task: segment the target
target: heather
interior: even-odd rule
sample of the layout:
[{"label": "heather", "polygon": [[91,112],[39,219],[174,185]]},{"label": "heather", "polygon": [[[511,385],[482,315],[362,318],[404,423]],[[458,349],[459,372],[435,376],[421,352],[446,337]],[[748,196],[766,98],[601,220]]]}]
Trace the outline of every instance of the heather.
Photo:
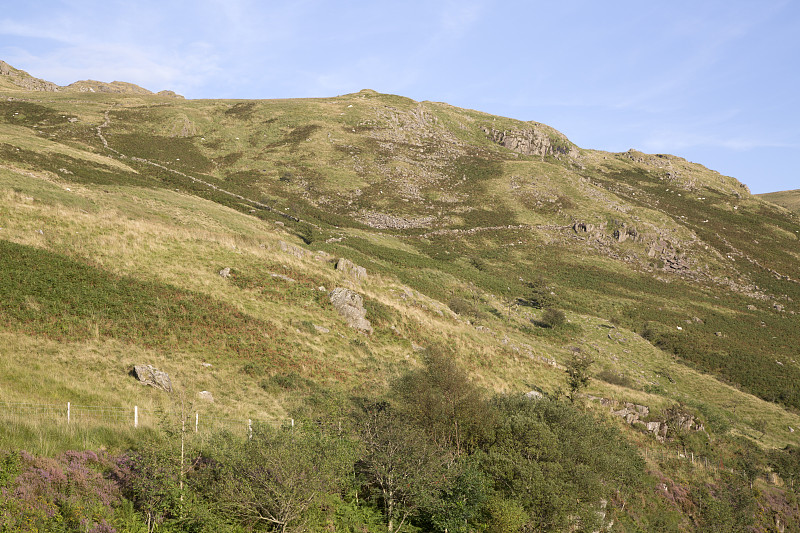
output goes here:
[{"label": "heather", "polygon": [[107,532],[291,531],[412,532],[511,532],[606,531],[684,531],[688,530],[753,531],[765,523],[757,513],[786,512],[797,504],[793,486],[787,488],[787,498],[763,492],[763,480],[771,468],[790,481],[800,472],[796,449],[765,454],[745,440],[713,436],[717,450],[712,459],[729,467],[715,470],[690,466],[678,457],[710,452],[708,439],[676,428],[668,442],[683,455],[646,460],[641,451],[624,440],[616,425],[586,410],[581,385],[572,385],[571,395],[548,395],[536,400],[522,395],[493,395],[477,387],[441,348],[427,353],[425,365],[398,378],[378,395],[340,395],[326,390],[302,408],[296,424],[255,426],[250,436],[221,432],[205,439],[173,423],[121,453],[69,451],[48,459],[23,452],[3,453],[0,474],[2,497],[0,531]]}]

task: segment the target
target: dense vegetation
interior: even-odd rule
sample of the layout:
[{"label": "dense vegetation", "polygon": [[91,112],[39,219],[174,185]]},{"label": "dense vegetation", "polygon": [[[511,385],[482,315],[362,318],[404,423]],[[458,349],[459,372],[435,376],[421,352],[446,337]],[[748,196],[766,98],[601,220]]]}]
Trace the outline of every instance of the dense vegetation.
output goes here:
[{"label": "dense vegetation", "polygon": [[171,426],[162,436],[142,441],[133,449],[122,453],[67,452],[51,459],[4,451],[0,465],[0,531],[104,532],[151,531],[465,531],[594,531],[613,526],[615,531],[677,531],[692,527],[705,531],[744,531],[763,522],[758,518],[759,494],[752,484],[769,461],[788,480],[800,473],[796,449],[765,455],[745,446],[732,461],[736,469],[715,479],[690,478],[686,488],[669,487],[666,498],[651,490],[655,480],[641,455],[621,435],[613,425],[558,398],[536,400],[516,395],[490,396],[473,385],[447,354],[437,349],[428,353],[425,367],[400,377],[382,397],[331,398],[310,408],[300,425],[255,428],[249,439],[224,433],[205,441]]}]

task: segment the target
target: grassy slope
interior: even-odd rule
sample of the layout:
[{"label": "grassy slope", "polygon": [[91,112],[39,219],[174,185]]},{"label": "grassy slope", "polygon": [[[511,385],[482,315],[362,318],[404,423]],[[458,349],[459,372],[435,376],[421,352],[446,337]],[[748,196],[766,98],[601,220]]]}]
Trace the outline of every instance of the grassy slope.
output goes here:
[{"label": "grassy slope", "polygon": [[[620,387],[596,380],[589,392],[664,408],[677,400],[730,420],[734,431],[757,438],[756,420],[767,419],[766,446],[797,444],[798,416],[680,363],[632,332],[654,322],[661,344],[703,369],[720,372],[767,397],[772,383],[746,383],[749,365],[730,375],[737,362],[775,365],[765,379],[791,377],[798,367],[791,350],[798,336],[791,314],[798,297],[797,283],[776,279],[769,269],[796,279],[797,221],[744,192],[734,181],[678,159],[649,159],[643,154],[607,154],[584,151],[578,161],[515,154],[490,142],[479,128],[522,129],[531,125],[447,106],[364,92],[332,99],[276,101],[178,101],[157,97],[22,93],[27,102],[1,102],[0,239],[26,247],[6,245],[4,272],[20,267],[19,254],[33,254],[40,269],[19,272],[34,281],[70,272],[92,282],[72,286],[74,306],[46,293],[47,282],[38,294],[5,278],[10,305],[3,309],[2,366],[12,369],[24,353],[29,367],[4,374],[0,386],[3,400],[164,406],[164,395],[136,386],[125,372],[142,360],[167,370],[186,390],[212,390],[216,402],[202,409],[220,416],[263,418],[287,415],[298,392],[275,386],[273,376],[294,373],[318,385],[346,388],[378,386],[417,360],[413,346],[439,341],[453,345],[476,380],[495,390],[555,389],[563,384],[562,364],[576,345],[597,359],[596,367],[627,375],[634,386]],[[305,247],[295,235],[304,227],[251,204],[141,162],[109,157],[95,131],[109,109],[110,125],[104,130],[110,146],[130,156],[144,157],[300,218],[314,227],[311,250],[328,252],[298,257],[282,250],[281,240]],[[521,281],[542,277],[556,293],[571,322],[559,332],[533,326],[540,311],[506,304],[524,292]],[[647,242],[615,242],[609,233],[622,225],[657,235],[696,263],[696,277],[662,272],[658,257],[648,258]],[[368,339],[345,326],[318,287],[351,286],[364,295],[377,332]],[[404,230],[368,228],[366,213],[375,211],[428,226]],[[350,281],[333,269],[332,259],[343,255],[369,268],[367,282]],[[446,307],[454,295],[476,302],[478,328]],[[604,235],[585,237],[570,228],[575,221],[608,225]],[[217,274],[227,265],[235,275],[226,281]],[[143,308],[149,320],[131,324]],[[271,275],[284,274],[298,281],[290,284]],[[203,331],[202,337],[186,333],[191,326]],[[456,231],[475,227],[488,229],[465,234]],[[160,309],[152,300],[168,296]],[[785,311],[772,310],[774,297]],[[319,334],[313,323],[331,331]]]},{"label": "grassy slope", "polygon": [[797,212],[800,211],[800,190],[792,190],[790,191],[785,191],[761,194],[757,196],[791,211]]}]

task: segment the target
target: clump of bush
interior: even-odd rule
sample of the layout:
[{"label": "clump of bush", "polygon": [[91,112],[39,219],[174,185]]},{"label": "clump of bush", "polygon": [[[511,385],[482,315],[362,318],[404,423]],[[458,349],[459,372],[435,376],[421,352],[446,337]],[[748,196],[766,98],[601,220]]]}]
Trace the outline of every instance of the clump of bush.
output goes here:
[{"label": "clump of bush", "polygon": [[448,303],[448,307],[454,312],[459,315],[474,319],[479,319],[485,317],[485,314],[479,310],[475,304],[464,298],[458,297],[452,297]]},{"label": "clump of bush", "polygon": [[622,373],[618,373],[608,369],[600,370],[596,375],[597,378],[610,384],[629,388],[633,388],[634,384],[630,377]]},{"label": "clump of bush", "polygon": [[565,314],[562,310],[554,308],[545,309],[539,322],[544,326],[552,329],[561,326],[566,323],[566,318]]}]

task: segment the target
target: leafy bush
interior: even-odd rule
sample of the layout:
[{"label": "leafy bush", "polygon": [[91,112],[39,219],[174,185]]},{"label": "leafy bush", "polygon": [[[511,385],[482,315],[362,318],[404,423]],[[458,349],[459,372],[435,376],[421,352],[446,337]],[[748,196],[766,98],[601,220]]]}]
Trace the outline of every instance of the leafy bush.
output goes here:
[{"label": "leafy bush", "polygon": [[474,303],[464,298],[458,297],[453,297],[448,302],[448,306],[452,311],[461,316],[467,317],[475,320],[483,318],[486,316]]},{"label": "leafy bush", "polygon": [[539,321],[544,327],[555,328],[562,326],[566,323],[566,315],[562,310],[553,308],[546,308],[544,311]]}]

